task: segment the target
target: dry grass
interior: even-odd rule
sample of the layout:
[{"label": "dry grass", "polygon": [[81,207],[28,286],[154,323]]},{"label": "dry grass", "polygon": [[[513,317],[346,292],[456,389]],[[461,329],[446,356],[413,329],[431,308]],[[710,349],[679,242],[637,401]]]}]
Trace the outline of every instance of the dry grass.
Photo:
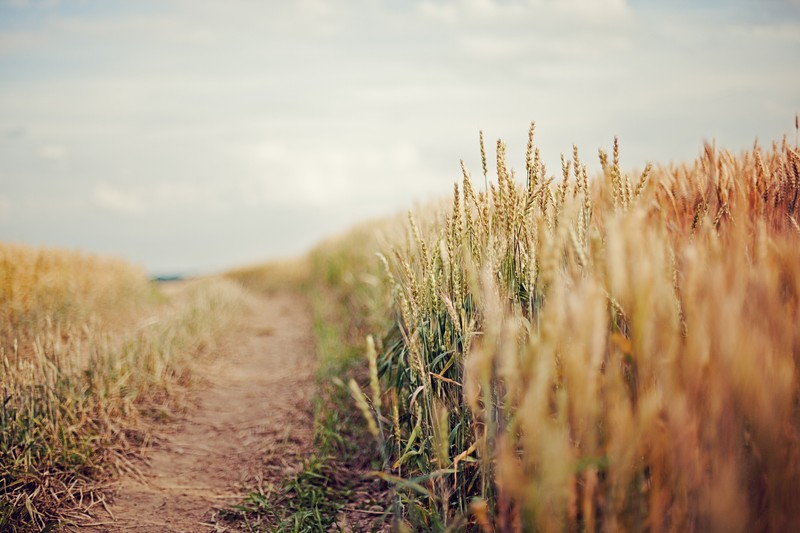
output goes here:
[{"label": "dry grass", "polygon": [[267,263],[237,268],[226,272],[224,276],[233,280],[249,290],[259,293],[271,294],[293,288],[302,288],[308,284],[311,273],[310,261],[305,257],[290,259],[278,260]]},{"label": "dry grass", "polygon": [[139,450],[146,437],[139,424],[143,412],[156,417],[168,415],[182,387],[190,382],[194,358],[212,350],[227,320],[235,316],[238,294],[232,285],[218,281],[198,283],[185,297],[169,299],[150,283],[142,271],[119,260],[100,258],[75,252],[39,249],[3,243],[0,247],[1,297],[0,351],[3,367],[2,380],[3,405],[0,411],[0,530],[41,530],[59,522],[88,520],[102,505],[102,483],[114,469],[136,471],[129,458]]},{"label": "dry grass", "polygon": [[800,154],[786,142],[736,155],[707,144],[701,157],[689,164],[651,167],[636,175],[621,171],[619,147],[615,140],[611,154],[599,153],[603,173],[591,180],[576,148],[563,162],[560,179],[548,178],[533,142],[532,126],[523,180],[506,167],[504,144],[497,141],[495,179],[490,181],[484,165],[486,190],[478,192],[466,170],[449,209],[428,210],[410,218],[407,233],[389,237],[381,259],[367,268],[368,277],[382,275],[378,297],[392,326],[378,339],[380,391],[353,392],[386,454],[381,477],[395,484],[397,528],[553,531],[784,531],[800,529],[800,422],[797,367],[800,354],[800,232],[798,225]]}]

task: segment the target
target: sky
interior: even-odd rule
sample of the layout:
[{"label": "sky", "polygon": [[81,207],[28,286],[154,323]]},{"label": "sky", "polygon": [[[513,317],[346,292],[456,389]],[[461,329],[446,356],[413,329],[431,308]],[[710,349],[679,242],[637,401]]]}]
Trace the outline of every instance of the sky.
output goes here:
[{"label": "sky", "polygon": [[475,177],[480,175],[479,129],[492,147],[499,137],[507,143],[511,166],[522,168],[529,121],[537,121],[536,141],[552,174],[559,173],[559,156],[576,144],[594,169],[598,148],[610,149],[614,136],[620,137],[622,166],[636,170],[649,161],[664,163],[694,159],[706,139],[735,151],[794,135],[794,116],[800,109],[800,2],[792,0],[671,1],[597,0],[300,0],[287,2],[244,0],[0,0],[0,240],[83,250],[126,258],[155,274],[197,274],[301,254],[326,237],[361,221],[398,212],[451,192],[462,158]]}]

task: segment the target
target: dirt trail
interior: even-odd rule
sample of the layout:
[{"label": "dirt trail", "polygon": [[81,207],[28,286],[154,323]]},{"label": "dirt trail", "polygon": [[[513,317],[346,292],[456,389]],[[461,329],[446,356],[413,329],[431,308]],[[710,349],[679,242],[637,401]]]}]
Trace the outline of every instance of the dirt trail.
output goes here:
[{"label": "dirt trail", "polygon": [[110,506],[114,521],[91,531],[181,532],[227,531],[230,525],[218,520],[217,509],[240,502],[245,492],[261,484],[277,483],[297,468],[302,456],[310,450],[313,431],[311,408],[314,368],[311,316],[303,299],[290,293],[254,298],[240,331],[234,338],[227,355],[206,370],[207,385],[192,393],[192,407],[182,419],[167,426],[148,454],[143,480],[123,479]]}]

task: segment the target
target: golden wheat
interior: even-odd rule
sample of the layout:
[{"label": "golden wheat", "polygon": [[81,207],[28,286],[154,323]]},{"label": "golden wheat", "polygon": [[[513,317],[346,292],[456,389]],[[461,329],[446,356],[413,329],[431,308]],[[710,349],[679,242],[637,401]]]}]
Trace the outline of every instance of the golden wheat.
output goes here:
[{"label": "golden wheat", "polygon": [[[797,365],[800,343],[800,237],[797,224],[800,156],[786,142],[736,155],[706,144],[702,156],[688,165],[648,166],[639,174],[622,172],[619,142],[614,138],[611,159],[600,150],[601,176],[591,181],[575,146],[570,159],[562,157],[562,178],[557,184],[547,177],[533,143],[533,124],[528,133],[525,184],[518,184],[505,162],[505,144],[496,142],[496,180],[476,195],[466,167],[449,209],[433,208],[410,215],[408,236],[389,238],[383,258],[385,314],[394,318],[381,339],[382,402],[373,390],[372,410],[391,409],[393,428],[380,432],[393,474],[415,484],[412,491],[394,476],[403,520],[431,530],[462,527],[465,519],[484,530],[691,531],[791,530],[800,527],[800,427]],[[483,133],[479,134],[482,169],[488,181]]]}]

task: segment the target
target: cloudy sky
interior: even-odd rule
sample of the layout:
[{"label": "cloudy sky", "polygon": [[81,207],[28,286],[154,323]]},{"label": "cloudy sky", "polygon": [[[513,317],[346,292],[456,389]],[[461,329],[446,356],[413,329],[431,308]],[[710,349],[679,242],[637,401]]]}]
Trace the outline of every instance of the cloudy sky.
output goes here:
[{"label": "cloudy sky", "polygon": [[514,166],[522,162],[528,122],[536,119],[538,142],[554,172],[561,152],[577,143],[587,158],[619,135],[625,167],[693,158],[706,138],[737,151],[751,146],[756,137],[766,144],[794,132],[794,115],[800,108],[800,3],[788,0],[721,0],[654,2],[627,0],[303,0],[299,1],[99,0],[0,0],[0,240],[76,248],[126,257],[154,273],[201,272],[301,253],[325,236],[364,219],[398,211],[450,191],[462,160],[478,175],[477,131],[506,139]]}]

